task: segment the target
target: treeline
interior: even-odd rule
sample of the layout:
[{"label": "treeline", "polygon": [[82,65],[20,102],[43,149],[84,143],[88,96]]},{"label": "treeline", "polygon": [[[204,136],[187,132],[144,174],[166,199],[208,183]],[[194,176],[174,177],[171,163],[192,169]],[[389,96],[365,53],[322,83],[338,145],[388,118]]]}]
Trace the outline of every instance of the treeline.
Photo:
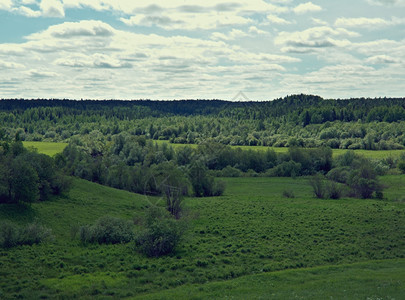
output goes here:
[{"label": "treeline", "polygon": [[23,147],[22,142],[14,142],[0,141],[0,203],[30,203],[38,200],[43,201],[47,200],[50,196],[60,194],[68,189],[69,185],[69,180],[57,169],[53,159],[46,155],[30,151]]},{"label": "treeline", "polygon": [[[335,167],[344,167],[343,173],[352,167],[353,171],[359,165],[365,165],[377,175],[382,175],[400,165],[401,161],[388,158],[383,160],[372,161],[357,157],[352,158],[342,157],[351,161],[342,163],[342,158],[333,159],[331,147],[323,147],[311,149],[296,147],[290,147],[286,153],[277,153],[273,150],[269,149],[265,151],[243,150],[211,141],[199,144],[196,149],[189,146],[178,147],[175,151],[168,143],[155,143],[143,136],[134,136],[124,133],[115,136],[110,140],[104,137],[100,132],[94,131],[88,136],[75,139],[55,158],[58,166],[67,174],[116,188],[149,195],[164,195],[170,202],[174,192],[178,196],[190,195],[200,197],[221,195],[225,188],[222,182],[214,177],[267,176],[291,177],[312,175],[320,173],[324,175],[337,173]],[[361,162],[352,165],[352,161]],[[346,183],[346,180],[339,183]]]},{"label": "treeline", "polygon": [[198,197],[218,196],[222,194],[225,187],[221,181],[216,181],[213,176],[208,173],[207,161],[205,157],[192,154],[187,148],[181,153],[176,153],[173,148],[165,144],[160,146],[143,137],[135,137],[125,133],[115,136],[109,141],[99,132],[93,132],[87,137],[74,139],[62,152],[55,157],[58,167],[67,174],[112,187],[142,194],[166,196],[170,202],[171,193],[177,193],[176,197],[191,195]]},{"label": "treeline", "polygon": [[266,102],[229,102],[216,100],[184,101],[84,101],[56,100],[0,100],[0,125],[7,134],[22,140],[39,141],[68,141],[73,137],[87,135],[94,130],[98,130],[107,137],[126,132],[134,136],[145,136],[149,139],[160,140],[168,140],[174,143],[198,144],[210,139],[225,145],[255,145],[288,147],[293,146],[313,147],[328,146],[332,148],[351,149],[403,149],[405,145],[405,99],[390,98],[335,100],[325,100],[320,97],[311,95],[293,95],[284,98]]}]

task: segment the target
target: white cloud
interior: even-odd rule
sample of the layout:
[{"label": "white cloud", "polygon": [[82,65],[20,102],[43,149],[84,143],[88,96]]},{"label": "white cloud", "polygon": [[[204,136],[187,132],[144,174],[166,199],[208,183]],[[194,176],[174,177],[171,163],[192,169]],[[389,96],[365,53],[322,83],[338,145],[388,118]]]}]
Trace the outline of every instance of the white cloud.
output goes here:
[{"label": "white cloud", "polygon": [[128,26],[156,26],[171,30],[176,29],[191,30],[202,29],[207,30],[225,26],[235,26],[246,25],[253,22],[251,19],[239,16],[227,12],[219,16],[215,14],[200,14],[197,19],[195,16],[188,14],[167,14],[151,15],[139,14],[135,16],[131,16],[129,19],[123,18],[119,19]]},{"label": "white cloud", "polygon": [[42,15],[46,17],[64,17],[65,15],[63,4],[60,1],[56,0],[42,0],[40,4],[40,8],[42,12]]},{"label": "white cloud", "polygon": [[315,18],[311,18],[312,22],[316,25],[328,26],[329,25],[328,22],[325,21],[320,19]]},{"label": "white cloud", "polygon": [[249,28],[249,33],[257,35],[264,35],[269,33],[263,30],[258,29],[256,26],[252,26],[250,27]]},{"label": "white cloud", "polygon": [[405,0],[368,0],[366,1],[372,5],[387,6],[405,6]]},{"label": "white cloud", "polygon": [[247,36],[249,35],[241,30],[236,29],[232,29],[232,31],[228,33],[228,35],[223,34],[218,32],[214,32],[211,37],[215,40],[223,40],[228,41],[242,38]]},{"label": "white cloud", "polygon": [[388,21],[381,18],[367,18],[363,17],[357,18],[347,18],[341,17],[343,18],[338,18],[335,22],[335,26],[346,27],[366,27],[371,29],[380,26],[385,26],[390,25],[391,22]]},{"label": "white cloud", "polygon": [[335,39],[341,37],[353,37],[358,36],[358,34],[347,30],[342,28],[333,29],[333,28],[325,26],[315,27],[303,31],[293,32],[281,32],[275,39],[275,44],[284,46],[282,49],[283,52],[293,52],[304,53],[312,51],[317,48],[336,47],[334,46],[341,47],[350,45],[349,41],[345,39]]},{"label": "white cloud", "polygon": [[46,30],[42,32],[32,34],[26,37],[29,40],[33,40],[44,39],[53,37],[58,38],[65,38],[69,39],[73,37],[106,37],[114,35],[114,29],[108,24],[101,21],[93,20],[84,20],[79,22],[67,22],[60,24],[51,26]]},{"label": "white cloud", "polygon": [[268,21],[272,24],[286,25],[291,24],[291,22],[284,19],[275,15],[268,15],[267,18]]},{"label": "white cloud", "polygon": [[372,64],[387,64],[400,63],[401,61],[402,60],[386,55],[378,55],[370,57],[365,61]]},{"label": "white cloud", "polygon": [[20,14],[27,17],[39,17],[41,16],[41,12],[39,11],[35,11],[28,7],[24,6],[20,6],[20,7],[12,9],[13,12]]},{"label": "white cloud", "polygon": [[0,69],[19,69],[24,68],[24,65],[18,63],[12,62],[1,60],[0,61]]},{"label": "white cloud", "polygon": [[10,0],[0,0],[0,10],[10,10],[12,6],[12,1]]},{"label": "white cloud", "polygon": [[35,79],[47,78],[51,77],[53,78],[58,76],[58,74],[54,72],[47,71],[35,69],[33,69],[23,72],[28,75],[30,77]]},{"label": "white cloud", "polygon": [[306,3],[300,4],[293,9],[294,13],[299,14],[304,14],[310,12],[318,12],[322,10],[322,7],[314,4],[312,2],[308,2]]}]

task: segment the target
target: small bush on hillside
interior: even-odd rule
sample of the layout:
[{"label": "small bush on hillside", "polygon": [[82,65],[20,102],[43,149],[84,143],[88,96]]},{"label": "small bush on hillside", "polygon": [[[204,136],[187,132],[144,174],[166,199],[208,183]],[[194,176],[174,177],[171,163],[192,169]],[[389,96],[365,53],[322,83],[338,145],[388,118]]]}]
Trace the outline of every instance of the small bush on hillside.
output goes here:
[{"label": "small bush on hillside", "polygon": [[327,192],[330,199],[340,199],[342,196],[343,192],[342,188],[338,183],[331,181],[330,180],[327,186]]},{"label": "small bush on hillside", "polygon": [[404,174],[405,174],[405,160],[403,160],[399,162],[398,165],[399,170]]},{"label": "small bush on hillside", "polygon": [[313,190],[315,197],[319,198],[320,199],[326,198],[327,193],[327,189],[325,184],[325,180],[324,176],[318,173],[310,178],[309,182]]},{"label": "small bush on hillside", "polygon": [[336,167],[328,172],[326,176],[328,179],[337,182],[342,183],[346,183],[349,176],[350,171],[350,167]]},{"label": "small bush on hillside", "polygon": [[150,257],[157,257],[173,253],[180,240],[183,230],[180,221],[178,221],[165,210],[157,207],[150,207],[146,213],[145,229],[139,233],[135,240],[136,247],[143,253]]},{"label": "small bush on hillside", "polygon": [[37,223],[28,224],[24,227],[19,226],[8,222],[3,222],[0,226],[0,247],[7,248],[14,247],[20,245],[29,245],[38,244],[44,241],[48,240],[52,238],[51,230]]},{"label": "small bush on hillside", "polygon": [[228,166],[221,170],[219,174],[220,174],[221,177],[240,177],[242,176],[242,172],[238,169],[234,167],[232,167],[228,165]]},{"label": "small bush on hillside", "polygon": [[273,168],[268,170],[266,173],[267,176],[274,177],[272,176],[279,177],[294,177],[299,175],[301,170],[301,164],[293,161],[289,161],[287,162],[285,161]]},{"label": "small bush on hillside", "polygon": [[114,244],[123,243],[128,243],[133,239],[134,235],[133,230],[133,226],[132,222],[109,216],[101,217],[94,225],[87,225],[80,227],[79,232],[79,236],[80,240],[84,243]]},{"label": "small bush on hillside", "polygon": [[282,197],[289,198],[295,198],[295,196],[293,192],[292,191],[284,190],[282,194],[284,196]]}]

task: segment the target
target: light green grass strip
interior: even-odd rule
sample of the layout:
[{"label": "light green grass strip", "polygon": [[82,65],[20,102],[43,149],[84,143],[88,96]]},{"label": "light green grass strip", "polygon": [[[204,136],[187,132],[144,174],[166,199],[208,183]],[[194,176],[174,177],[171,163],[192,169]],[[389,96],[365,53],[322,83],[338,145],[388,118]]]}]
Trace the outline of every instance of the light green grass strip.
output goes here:
[{"label": "light green grass strip", "polygon": [[29,148],[31,147],[37,149],[39,153],[45,154],[51,156],[53,156],[57,154],[57,153],[61,153],[68,144],[66,143],[45,142],[40,142],[24,141],[23,143],[24,147]]}]

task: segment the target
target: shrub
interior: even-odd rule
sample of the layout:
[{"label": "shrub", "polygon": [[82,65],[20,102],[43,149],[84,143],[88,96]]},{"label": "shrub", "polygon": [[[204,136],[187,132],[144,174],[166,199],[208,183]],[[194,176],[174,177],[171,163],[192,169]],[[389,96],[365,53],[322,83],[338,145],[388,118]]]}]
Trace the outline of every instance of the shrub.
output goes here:
[{"label": "shrub", "polygon": [[0,246],[4,248],[9,248],[20,245],[29,245],[38,244],[44,241],[48,240],[52,238],[51,230],[37,223],[28,224],[24,227],[20,227],[11,223],[5,222],[0,225]]},{"label": "shrub", "polygon": [[403,160],[398,163],[398,167],[403,174],[405,174],[405,160]]},{"label": "shrub", "polygon": [[348,181],[348,185],[351,187],[354,194],[362,198],[371,198],[374,192],[378,192],[381,197],[382,195],[382,187],[379,182],[377,178],[376,173],[369,161],[364,160],[353,169],[350,173]]},{"label": "shrub", "polygon": [[293,192],[292,191],[284,190],[282,194],[284,196],[282,197],[289,198],[295,198],[295,196]]},{"label": "shrub", "polygon": [[183,231],[180,223],[165,210],[157,207],[150,207],[146,213],[145,229],[139,233],[135,240],[135,244],[141,252],[150,257],[157,257],[173,253],[180,239]]},{"label": "shrub", "polygon": [[301,168],[301,164],[293,161],[289,161],[287,162],[285,161],[273,168],[268,170],[266,173],[267,176],[288,177],[294,177],[300,174]]},{"label": "shrub", "polygon": [[309,182],[311,186],[313,189],[314,195],[318,198],[322,199],[325,198],[327,193],[325,183],[324,176],[318,173],[310,178]]},{"label": "shrub", "polygon": [[134,234],[132,228],[132,222],[109,216],[106,216],[99,219],[96,224],[91,226],[87,225],[80,227],[79,234],[80,240],[84,243],[114,244],[130,242],[133,238]]},{"label": "shrub", "polygon": [[17,226],[7,222],[8,223],[5,222],[0,225],[0,246],[4,248],[10,248],[15,246],[18,244],[19,236],[19,230]]},{"label": "shrub", "polygon": [[342,190],[341,186],[339,186],[336,182],[330,181],[328,185],[327,186],[327,190],[329,198],[334,199],[340,199],[342,195]]},{"label": "shrub", "polygon": [[221,176],[222,177],[241,177],[242,173],[240,170],[234,167],[232,167],[228,165],[228,166],[221,170],[223,171],[220,172]]},{"label": "shrub", "polygon": [[350,172],[350,168],[348,167],[336,167],[328,172],[326,176],[328,179],[337,182],[342,183],[346,183]]}]

